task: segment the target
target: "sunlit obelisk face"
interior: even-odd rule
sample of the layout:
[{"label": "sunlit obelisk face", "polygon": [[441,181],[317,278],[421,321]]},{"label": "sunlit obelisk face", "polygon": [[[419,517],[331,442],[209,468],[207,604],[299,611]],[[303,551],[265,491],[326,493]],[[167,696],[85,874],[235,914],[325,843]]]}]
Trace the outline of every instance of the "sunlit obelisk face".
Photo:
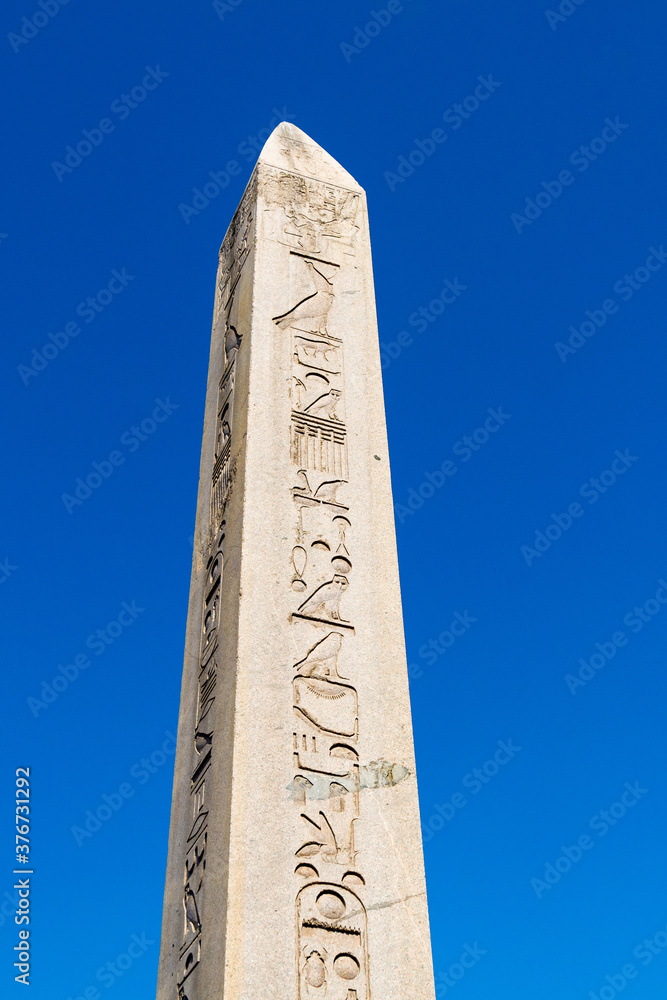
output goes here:
[{"label": "sunlit obelisk face", "polygon": [[301,131],[285,122],[269,137],[221,248],[217,280],[165,897],[158,1000],[433,1000],[434,993],[370,251],[365,193],[345,170]]}]

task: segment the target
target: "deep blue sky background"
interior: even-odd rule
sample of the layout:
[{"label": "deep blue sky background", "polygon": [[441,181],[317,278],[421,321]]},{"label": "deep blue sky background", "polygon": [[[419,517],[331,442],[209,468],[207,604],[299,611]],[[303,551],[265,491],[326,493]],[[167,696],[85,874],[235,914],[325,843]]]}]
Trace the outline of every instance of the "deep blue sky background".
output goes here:
[{"label": "deep blue sky background", "polygon": [[[173,755],[146,778],[137,763],[157,751],[176,726],[217,249],[253,166],[238,146],[270,124],[276,108],[330,151],[368,191],[381,341],[390,345],[404,329],[414,338],[385,369],[385,389],[395,501],[402,505],[448,457],[458,471],[397,527],[423,822],[431,821],[425,851],[438,997],[574,1000],[596,994],[629,962],[638,970],[625,989],[628,1000],[663,1000],[667,978],[667,952],[645,964],[632,952],[646,937],[667,944],[665,661],[667,610],[652,601],[666,572],[665,265],[625,301],[614,285],[667,241],[664,49],[667,13],[662,5],[586,0],[552,29],[542,0],[411,0],[364,49],[346,59],[341,49],[368,20],[372,3],[244,0],[221,20],[211,2],[71,1],[15,53],[7,37],[38,10],[37,0],[9,0],[3,5],[0,56],[5,145],[1,205],[3,470],[0,601],[4,673],[0,826],[0,897],[12,900],[14,769],[33,768],[33,1000],[79,998],[136,935],[155,943],[102,993],[134,1000],[155,994]],[[123,267],[133,280],[40,374],[22,380],[18,369]],[[34,715],[28,703],[132,600],[144,611],[52,703]],[[117,448],[126,459],[88,500],[68,513],[60,497]],[[117,127],[83,162],[59,182],[51,165],[108,115]],[[449,138],[393,192],[384,175],[438,126]],[[126,781],[135,794],[92,836],[78,846],[71,830]],[[553,346],[611,297],[619,310],[563,362]],[[529,566],[520,549],[577,500],[585,513]],[[218,197],[186,224],[178,208],[232,159],[241,167]],[[568,167],[574,181],[519,234],[510,217]],[[564,680],[620,629],[628,643],[574,695]],[[530,883],[585,833],[594,845],[551,889],[534,891]],[[109,107],[157,65],[169,75],[123,122]],[[512,416],[467,462],[452,449],[497,407]],[[490,74],[501,86],[457,129],[442,116]],[[578,491],[627,449],[636,462],[592,505]],[[604,837],[590,827],[593,817],[619,800],[627,781],[647,790]],[[466,775],[492,757],[500,739],[521,748],[477,793],[463,786]],[[134,451],[120,439],[129,428],[150,416],[158,397],[179,407]],[[0,994],[21,995],[11,967],[16,928],[5,915],[0,926]],[[569,155],[601,134],[607,117],[628,127],[582,172]],[[446,278],[466,288],[422,333],[408,319],[438,296]],[[477,620],[430,664],[422,648],[448,628],[456,612]],[[454,988],[443,978],[468,942],[486,953]],[[654,614],[635,634],[623,618],[647,601]],[[447,823],[437,814],[458,791],[467,801]]]}]

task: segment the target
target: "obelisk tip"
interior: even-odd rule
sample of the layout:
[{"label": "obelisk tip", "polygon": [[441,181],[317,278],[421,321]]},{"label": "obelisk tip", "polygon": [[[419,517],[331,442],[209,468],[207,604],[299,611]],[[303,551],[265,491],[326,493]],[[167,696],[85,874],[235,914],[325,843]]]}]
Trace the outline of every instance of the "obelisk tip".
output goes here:
[{"label": "obelisk tip", "polygon": [[294,173],[355,190],[361,190],[360,185],[330,154],[304,132],[292,123],[284,121],[276,127],[266,142],[259,156],[258,163],[265,164]]}]

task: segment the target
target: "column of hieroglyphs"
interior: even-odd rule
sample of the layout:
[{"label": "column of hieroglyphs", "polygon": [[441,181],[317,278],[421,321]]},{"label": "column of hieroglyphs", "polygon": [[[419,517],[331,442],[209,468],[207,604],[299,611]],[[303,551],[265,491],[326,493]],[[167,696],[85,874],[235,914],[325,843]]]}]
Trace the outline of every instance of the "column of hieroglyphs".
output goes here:
[{"label": "column of hieroglyphs", "polygon": [[221,249],[212,340],[169,852],[158,991],[161,1000],[434,1000],[423,866],[365,195],[348,173],[299,129],[283,123],[268,140]]}]

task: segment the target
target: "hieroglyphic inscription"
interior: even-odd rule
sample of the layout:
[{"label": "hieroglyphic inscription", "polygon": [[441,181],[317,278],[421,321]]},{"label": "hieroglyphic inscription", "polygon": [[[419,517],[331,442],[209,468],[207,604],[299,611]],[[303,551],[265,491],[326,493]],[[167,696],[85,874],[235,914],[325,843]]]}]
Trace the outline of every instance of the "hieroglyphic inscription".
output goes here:
[{"label": "hieroglyphic inscription", "polygon": [[214,530],[223,513],[232,486],[231,440],[235,371],[235,350],[219,383],[216,425],[216,439],[211,494],[211,525]]},{"label": "hieroglyphic inscription", "polygon": [[196,713],[192,733],[190,781],[190,815],[186,840],[183,849],[184,880],[182,902],[183,934],[178,946],[177,994],[179,998],[186,998],[189,978],[202,961],[202,915],[206,873],[209,814],[206,785],[213,759],[215,733],[214,712],[218,674],[217,658],[220,642],[220,613],[224,572],[225,523],[224,514],[231,492],[235,471],[232,443],[234,420],[234,394],[237,360],[242,341],[235,309],[236,288],[253,242],[255,185],[252,180],[220,251],[214,323],[219,325],[223,349],[220,364],[222,371],[217,390],[215,439],[211,475],[210,510],[208,541],[202,584],[202,618],[198,668]]},{"label": "hieroglyphic inscription", "polygon": [[243,268],[248,257],[254,241],[257,186],[257,176],[253,174],[242,201],[237,210],[220,249],[214,313],[214,325],[218,323],[223,315],[229,316],[229,308]]},{"label": "hieroglyphic inscription", "polygon": [[368,976],[366,913],[359,896],[347,886],[316,881],[303,887],[297,897],[297,922],[300,928],[299,981],[299,998],[325,997],[329,1000],[365,1000],[370,996]]},{"label": "hieroglyphic inscription", "polygon": [[219,643],[221,591],[224,565],[225,524],[223,520],[218,532],[207,563],[203,602],[196,713],[192,741],[192,764],[190,772],[190,799],[191,821],[185,845],[183,904],[183,936],[179,949],[178,987],[180,996],[184,996],[184,983],[201,961],[201,904],[205,880],[209,811],[207,807],[206,784],[207,776],[212,763],[214,736],[214,707],[218,675],[217,654]]},{"label": "hieroglyphic inscription", "polygon": [[347,665],[353,662],[354,624],[347,606],[354,607],[350,582],[354,517],[344,501],[348,474],[343,340],[332,331],[331,317],[341,265],[322,256],[338,240],[336,255],[340,259],[343,246],[351,254],[357,227],[358,195],[301,178],[283,179],[274,181],[290,194],[277,239],[289,247],[294,290],[273,322],[282,336],[290,337],[291,379],[291,463],[293,470],[294,540],[285,582],[295,598],[290,620],[304,646],[302,656],[292,667],[292,697],[295,726],[293,735],[291,788],[295,811],[294,875],[305,884],[296,894],[296,963],[298,1000],[366,1000],[370,999],[365,907],[357,894],[365,880],[358,870],[354,828],[360,820],[359,701],[353,678],[339,673],[339,658]]},{"label": "hieroglyphic inscription", "polygon": [[347,453],[343,385],[343,355],[342,342],[328,333],[327,323],[334,296],[334,280],[340,265],[291,251],[302,266],[303,274],[310,277],[311,292],[305,283],[301,291],[307,291],[285,312],[273,318],[274,323],[292,337],[292,400],[291,459],[297,469],[326,475],[343,481],[347,476]]},{"label": "hieroglyphic inscription", "polygon": [[298,467],[343,478],[347,476],[346,447],[346,434],[344,426],[325,419],[294,411],[292,415],[292,460]]},{"label": "hieroglyphic inscription", "polygon": [[347,452],[342,379],[343,360],[342,341],[329,335],[327,324],[334,297],[334,281],[340,266],[335,263],[292,251],[291,255],[298,260],[304,280],[298,299],[290,308],[273,319],[274,323],[292,336],[292,357],[293,365],[292,390],[291,458],[296,468],[343,479],[347,478]]},{"label": "hieroglyphic inscription", "polygon": [[[361,198],[358,193],[333,185],[324,184],[301,176],[277,170],[268,182],[265,196],[268,203],[277,205],[277,209],[271,221],[273,225],[272,237],[295,251],[332,259],[336,257],[342,259],[354,256],[358,233]],[[309,149],[304,145],[289,139],[287,143],[297,163],[309,155]],[[305,173],[309,172],[306,165]]]}]

